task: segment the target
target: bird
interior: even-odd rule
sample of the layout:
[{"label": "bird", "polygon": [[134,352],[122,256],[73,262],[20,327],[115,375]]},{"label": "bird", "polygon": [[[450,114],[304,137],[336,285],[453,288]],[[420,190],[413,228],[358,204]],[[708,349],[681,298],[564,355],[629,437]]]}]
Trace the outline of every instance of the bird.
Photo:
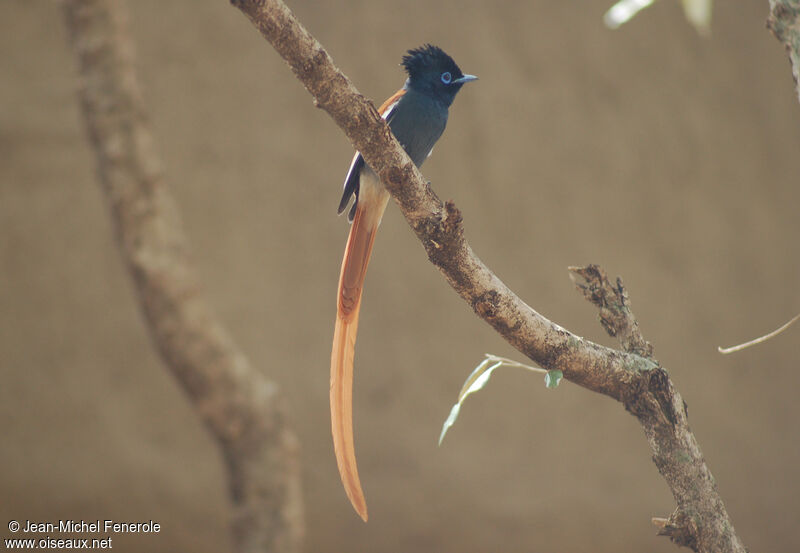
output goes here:
[{"label": "bird", "polygon": [[[351,199],[354,201],[347,215],[351,225],[341,267],[337,296],[337,310],[331,359],[330,402],[333,443],[339,472],[346,494],[355,510],[366,523],[368,516],[366,502],[361,486],[356,463],[352,423],[352,392],[354,353],[363,285],[375,237],[390,196],[377,175],[365,162],[361,154],[356,151],[346,175],[338,213],[344,213]],[[448,109],[463,85],[477,79],[475,75],[464,74],[452,58],[437,46],[427,44],[407,51],[400,64],[408,75],[403,87],[384,102],[379,109],[380,114],[415,165],[421,166],[444,131],[448,117]]]}]

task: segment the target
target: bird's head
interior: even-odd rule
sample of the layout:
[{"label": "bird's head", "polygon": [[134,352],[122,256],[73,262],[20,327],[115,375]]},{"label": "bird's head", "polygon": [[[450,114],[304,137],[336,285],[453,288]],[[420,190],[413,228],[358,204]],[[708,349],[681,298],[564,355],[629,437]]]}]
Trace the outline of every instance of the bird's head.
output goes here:
[{"label": "bird's head", "polygon": [[465,75],[451,57],[440,48],[432,45],[427,44],[421,47],[411,50],[404,56],[401,64],[405,69],[408,75],[406,87],[432,96],[449,106],[462,86],[466,83],[477,79],[474,75]]}]

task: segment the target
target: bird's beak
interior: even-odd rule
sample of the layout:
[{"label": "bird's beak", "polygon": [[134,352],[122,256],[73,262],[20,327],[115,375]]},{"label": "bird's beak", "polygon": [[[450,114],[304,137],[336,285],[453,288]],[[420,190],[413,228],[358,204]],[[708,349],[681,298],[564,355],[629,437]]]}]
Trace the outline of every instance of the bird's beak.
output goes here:
[{"label": "bird's beak", "polygon": [[472,81],[478,80],[478,76],[472,75],[467,74],[453,81],[453,83],[458,84],[463,84]]}]

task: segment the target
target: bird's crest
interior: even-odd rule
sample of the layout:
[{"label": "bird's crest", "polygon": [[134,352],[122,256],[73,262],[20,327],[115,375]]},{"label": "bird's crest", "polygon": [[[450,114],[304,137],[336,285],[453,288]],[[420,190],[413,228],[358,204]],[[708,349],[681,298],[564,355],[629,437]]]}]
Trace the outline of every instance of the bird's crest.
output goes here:
[{"label": "bird's crest", "polygon": [[421,47],[409,50],[406,55],[403,56],[401,64],[412,79],[420,76],[425,73],[449,71],[454,79],[462,77],[463,73],[453,59],[439,47],[430,44],[426,44]]}]

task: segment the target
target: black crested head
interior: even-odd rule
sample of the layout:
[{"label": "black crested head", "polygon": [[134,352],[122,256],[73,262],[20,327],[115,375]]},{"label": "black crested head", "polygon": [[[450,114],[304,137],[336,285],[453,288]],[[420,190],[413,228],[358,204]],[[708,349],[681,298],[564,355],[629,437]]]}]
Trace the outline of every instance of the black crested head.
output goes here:
[{"label": "black crested head", "polygon": [[464,75],[453,59],[439,47],[427,44],[411,50],[403,57],[401,64],[409,76],[405,87],[433,96],[448,106],[451,104],[456,94],[464,83],[477,79],[471,75]]},{"label": "black crested head", "polygon": [[438,72],[449,71],[454,79],[463,76],[463,74],[458,66],[451,57],[440,48],[430,44],[426,44],[418,48],[409,50],[403,57],[401,65],[403,66],[411,79],[422,76],[433,71]]}]

